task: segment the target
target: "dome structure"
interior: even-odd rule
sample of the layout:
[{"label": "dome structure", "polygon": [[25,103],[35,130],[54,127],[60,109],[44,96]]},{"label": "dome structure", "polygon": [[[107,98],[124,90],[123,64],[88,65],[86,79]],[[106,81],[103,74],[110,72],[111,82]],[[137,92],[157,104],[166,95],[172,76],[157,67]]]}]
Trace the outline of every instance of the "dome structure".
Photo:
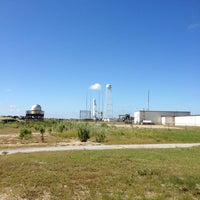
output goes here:
[{"label": "dome structure", "polygon": [[42,110],[40,105],[38,104],[36,104],[32,106],[31,109],[33,111],[41,111]]},{"label": "dome structure", "polygon": [[34,104],[31,108],[31,110],[27,110],[26,113],[26,119],[29,120],[43,120],[44,118],[44,112],[39,104]]}]

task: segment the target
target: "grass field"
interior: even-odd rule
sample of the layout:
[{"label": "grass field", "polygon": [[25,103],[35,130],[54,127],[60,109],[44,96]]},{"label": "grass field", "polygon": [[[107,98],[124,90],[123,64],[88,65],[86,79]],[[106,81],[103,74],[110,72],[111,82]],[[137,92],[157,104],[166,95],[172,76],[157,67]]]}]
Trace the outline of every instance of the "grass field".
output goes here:
[{"label": "grass field", "polygon": [[[104,200],[126,199],[151,200],[160,200],[164,199],[175,200],[188,200],[192,199],[196,200],[200,199],[200,147],[194,148],[158,149],[138,150],[134,149],[90,151],[42,152],[38,153],[7,155],[6,153],[0,155],[0,200],[19,200],[23,199],[32,200],[58,200],[62,199],[77,200],[91,200],[95,199]],[[189,127],[177,128],[154,128],[154,125],[147,128],[136,126],[117,127],[116,124],[99,124],[89,123],[90,137],[89,142],[95,142],[97,134],[106,136],[101,143],[108,144],[137,144],[160,143],[181,143],[200,142],[200,128]],[[77,123],[60,121],[44,121],[46,122],[14,123],[0,124],[0,149],[25,147],[30,146],[35,146],[60,144],[72,140],[78,140],[77,131]],[[29,137],[24,139],[19,138],[20,130],[25,127],[32,131],[33,134]],[[40,127],[45,127],[45,143],[41,142],[39,133]]]},{"label": "grass field", "polygon": [[132,199],[200,199],[200,148],[193,148],[189,149],[131,150],[114,150],[92,151],[58,152],[6,155],[0,156],[0,199],[55,199]]},{"label": "grass field", "polygon": [[139,144],[160,143],[175,143],[184,142],[182,143],[191,142],[200,142],[200,128],[189,128],[185,129],[185,128],[176,129],[170,128],[172,129],[165,129],[161,128],[157,129],[153,128],[144,128],[140,127],[140,128],[135,127],[130,129],[124,128],[115,128],[115,131],[110,134],[107,134],[107,138],[106,138],[105,142],[109,144]]},{"label": "grass field", "polygon": [[[161,128],[154,128],[154,126],[150,126],[147,128],[140,126],[124,125],[124,127],[117,127],[118,124],[93,123],[89,124],[90,135],[89,142],[97,142],[97,137],[102,140],[99,142],[106,144],[141,144],[164,143],[189,143],[200,142],[200,127],[180,127],[182,128],[172,127],[167,128],[161,126]],[[30,145],[35,146],[41,146],[52,145],[57,144],[61,142],[68,142],[72,140],[79,140],[77,132],[77,127],[80,123],[76,122],[64,121],[46,121],[42,122],[37,122],[21,123],[17,122],[4,124],[0,123],[0,149],[9,148],[16,146],[26,146]],[[19,134],[22,128],[30,129],[33,134],[29,137],[24,139],[20,139]],[[41,139],[39,132],[40,127],[45,127],[45,132],[44,136],[46,141],[42,144]]]}]

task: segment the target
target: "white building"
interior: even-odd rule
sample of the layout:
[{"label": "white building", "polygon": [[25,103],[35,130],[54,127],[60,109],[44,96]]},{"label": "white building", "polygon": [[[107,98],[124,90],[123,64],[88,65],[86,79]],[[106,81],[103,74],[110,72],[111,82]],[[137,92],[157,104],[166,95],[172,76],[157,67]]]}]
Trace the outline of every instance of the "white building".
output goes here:
[{"label": "white building", "polygon": [[166,125],[173,126],[175,125],[175,117],[173,116],[163,116],[161,117],[162,125]]},{"label": "white building", "polygon": [[134,112],[134,123],[136,124],[144,122],[142,121],[152,122],[154,124],[165,124],[169,123],[169,122],[174,124],[173,118],[177,116],[189,116],[190,114],[190,112],[186,111],[153,111],[145,110],[142,110]]},{"label": "white building", "polygon": [[200,118],[199,114],[198,116],[192,115],[194,116],[183,116],[175,117],[175,125],[178,126],[200,126]]}]

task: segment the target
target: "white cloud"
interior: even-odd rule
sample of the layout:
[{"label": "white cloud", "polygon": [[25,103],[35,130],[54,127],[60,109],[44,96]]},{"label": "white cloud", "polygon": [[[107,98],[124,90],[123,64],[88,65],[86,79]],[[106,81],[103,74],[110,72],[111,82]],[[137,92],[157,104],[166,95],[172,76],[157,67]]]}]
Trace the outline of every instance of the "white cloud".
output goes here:
[{"label": "white cloud", "polygon": [[101,85],[98,83],[96,83],[92,85],[89,87],[89,89],[94,90],[101,90]]}]

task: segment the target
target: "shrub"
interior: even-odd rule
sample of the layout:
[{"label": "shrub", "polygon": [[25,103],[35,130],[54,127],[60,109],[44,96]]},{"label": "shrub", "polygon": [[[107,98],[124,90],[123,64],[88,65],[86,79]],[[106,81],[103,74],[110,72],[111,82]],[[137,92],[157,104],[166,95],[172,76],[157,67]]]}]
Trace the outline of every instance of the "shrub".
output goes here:
[{"label": "shrub", "polygon": [[59,122],[59,123],[56,124],[54,129],[55,129],[56,132],[62,133],[65,129],[65,125],[64,124]]},{"label": "shrub", "polygon": [[39,127],[38,126],[34,126],[35,131],[39,131]]},{"label": "shrub", "polygon": [[99,142],[100,143],[105,141],[105,137],[106,137],[104,132],[100,132],[96,134],[96,142]]},{"label": "shrub", "polygon": [[90,132],[89,128],[87,124],[82,124],[78,126],[78,136],[81,142],[87,142],[87,141],[90,137]]},{"label": "shrub", "polygon": [[57,130],[57,131],[62,133],[64,131],[65,127],[65,126],[61,124],[62,125],[58,125]]},{"label": "shrub", "polygon": [[108,127],[107,123],[102,123],[101,126],[107,128],[108,128]]},{"label": "shrub", "polygon": [[94,137],[96,140],[96,142],[100,143],[105,141],[106,135],[106,134],[109,130],[109,127],[107,126],[102,126],[96,125],[98,126],[94,126],[90,127],[91,137]]},{"label": "shrub", "polygon": [[19,137],[22,139],[25,138],[27,139],[30,138],[32,133],[30,129],[25,128],[21,130],[20,131]]},{"label": "shrub", "polygon": [[48,131],[50,135],[52,132],[52,128],[49,128]]}]

